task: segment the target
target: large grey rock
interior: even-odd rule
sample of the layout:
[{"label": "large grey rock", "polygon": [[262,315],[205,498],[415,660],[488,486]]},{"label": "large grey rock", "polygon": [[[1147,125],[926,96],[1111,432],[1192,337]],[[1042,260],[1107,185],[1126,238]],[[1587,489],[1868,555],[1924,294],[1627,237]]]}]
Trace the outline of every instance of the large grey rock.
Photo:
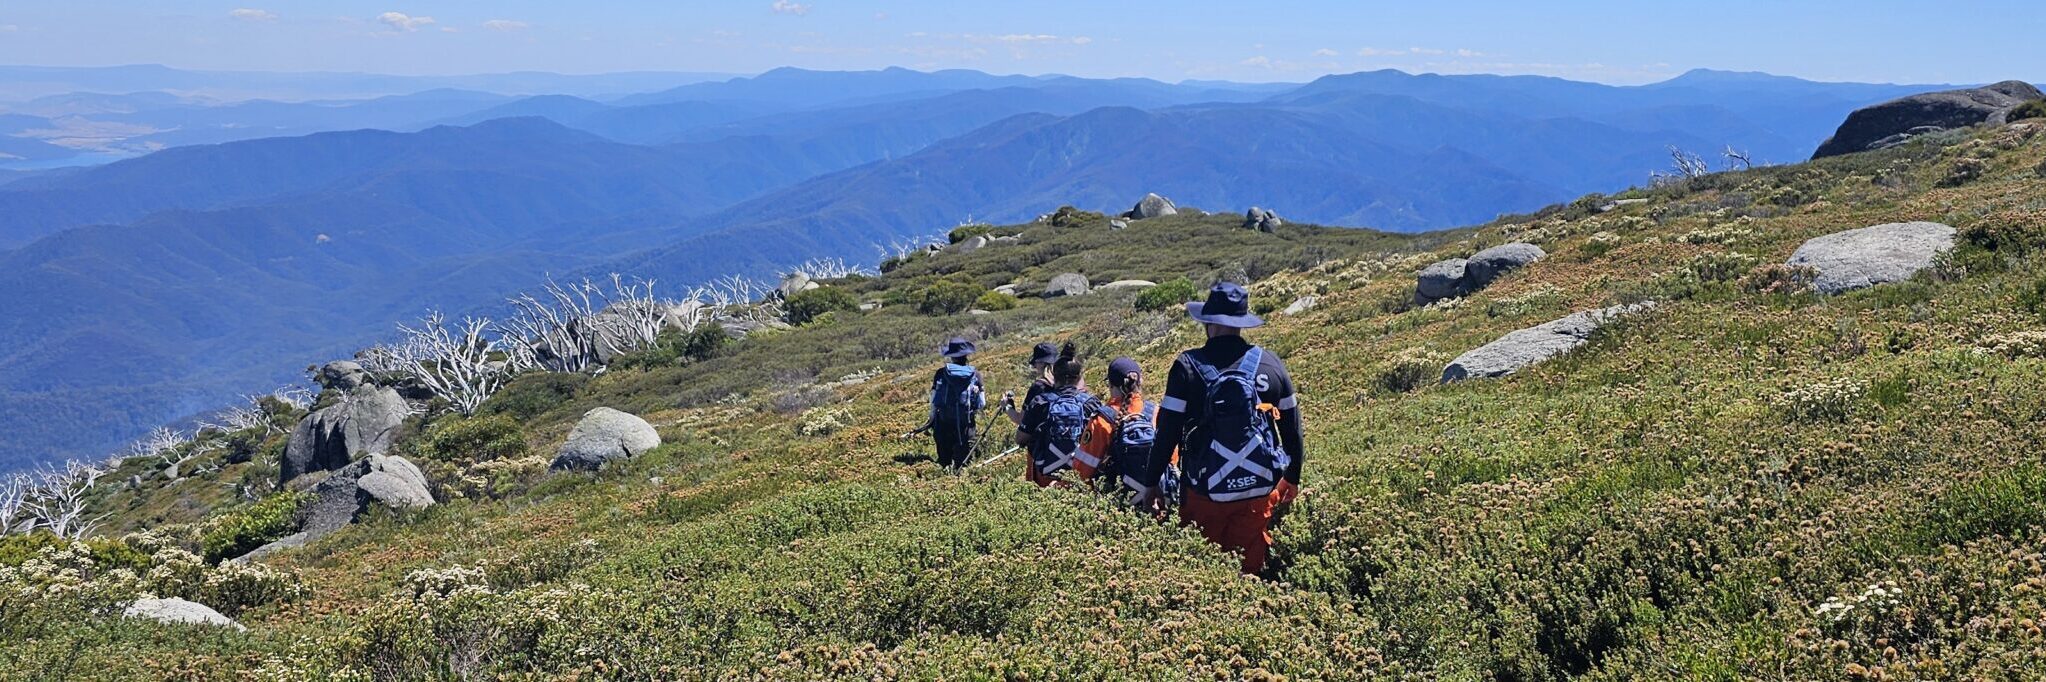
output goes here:
[{"label": "large grey rock", "polygon": [[1110,220],[1109,223],[1111,230],[1121,230],[1127,228],[1129,224],[1126,220],[1119,218]]},{"label": "large grey rock", "polygon": [[1178,210],[1170,200],[1151,192],[1143,198],[1129,211],[1125,213],[1122,217],[1134,220],[1139,220],[1177,214]]},{"label": "large grey rock", "polygon": [[280,485],[309,472],[334,470],[343,467],[360,455],[388,450],[410,409],[400,394],[392,388],[363,384],[345,392],[340,401],[309,414],[297,424],[288,442],[279,473]]},{"label": "large grey rock", "polygon": [[1948,129],[1962,128],[1976,125],[2005,123],[2011,110],[2024,102],[2046,98],[2046,94],[2028,83],[2013,80],[1982,87],[1917,94],[1853,111],[1832,136],[1817,149],[1813,159],[1864,151],[1898,143],[1901,138]]},{"label": "large grey rock", "polygon": [[1085,276],[1075,273],[1066,273],[1053,277],[1045,289],[1043,296],[1047,298],[1084,295],[1091,292],[1091,284]]},{"label": "large grey rock", "polygon": [[1153,282],[1142,280],[1119,280],[1099,286],[1099,289],[1106,290],[1133,289],[1140,289],[1158,286]]},{"label": "large grey rock", "polygon": [[240,564],[252,562],[278,552],[304,546],[313,539],[308,532],[300,531],[261,546],[243,555],[228,559],[226,563]]},{"label": "large grey rock", "polygon": [[1017,287],[1013,284],[1005,284],[996,287],[992,290],[995,292],[1011,296],[1017,295]]},{"label": "large grey rock", "polygon": [[1319,304],[1320,297],[1315,295],[1307,295],[1299,298],[1282,311],[1282,315],[1291,316],[1302,314],[1311,310]]},{"label": "large grey rock", "polygon": [[417,467],[402,457],[373,454],[329,474],[312,489],[314,498],[303,512],[304,520],[301,529],[306,536],[299,544],[320,538],[353,522],[375,504],[396,510],[414,510],[431,506],[435,503],[425,478]]},{"label": "large grey rock", "polygon": [[653,427],[640,417],[606,407],[598,407],[587,412],[572,430],[566,442],[558,452],[551,465],[553,469],[593,470],[612,460],[636,456],[661,445],[661,438]]},{"label": "large grey rock", "polygon": [[811,287],[813,283],[810,277],[804,273],[796,272],[785,275],[777,288],[776,293],[779,297],[786,299]]},{"label": "large grey rock", "polygon": [[1284,224],[1276,212],[1266,210],[1259,207],[1253,206],[1246,213],[1246,217],[1243,227],[1247,229],[1254,229],[1262,232],[1271,233]]},{"label": "large grey rock", "polygon": [[951,245],[948,250],[952,252],[962,254],[976,251],[990,244],[991,242],[990,238],[984,235],[977,235]]},{"label": "large grey rock", "polygon": [[1586,343],[1595,330],[1617,318],[1650,308],[1652,304],[1635,304],[1577,313],[1533,327],[1512,332],[1492,342],[1461,355],[1445,368],[1442,379],[1444,383],[1476,378],[1493,378],[1505,376],[1560,355]]},{"label": "large grey rock", "polygon": [[337,390],[349,390],[369,382],[369,375],[359,363],[349,360],[336,360],[323,365],[316,373],[316,382],[325,388]]},{"label": "large grey rock", "polygon": [[1423,304],[1442,299],[1455,297],[1462,294],[1468,261],[1464,259],[1450,259],[1434,263],[1423,269],[1416,277],[1416,296]]},{"label": "large grey rock", "polygon": [[245,632],[245,627],[205,605],[178,598],[142,598],[130,603],[123,611],[123,617],[146,619],[169,624],[188,624],[226,627]]},{"label": "large grey rock", "polygon": [[1483,250],[1467,259],[1464,285],[1465,291],[1475,291],[1483,288],[1507,272],[1529,265],[1546,257],[1546,253],[1539,247],[1529,243],[1510,243]]},{"label": "large grey rock", "polygon": [[1817,271],[1813,286],[1818,292],[1830,295],[1890,282],[1902,281],[1931,266],[1937,256],[1953,247],[1956,231],[1951,226],[1929,222],[1885,224],[1830,234],[1808,240],[1793,253],[1786,265],[1808,267]]}]

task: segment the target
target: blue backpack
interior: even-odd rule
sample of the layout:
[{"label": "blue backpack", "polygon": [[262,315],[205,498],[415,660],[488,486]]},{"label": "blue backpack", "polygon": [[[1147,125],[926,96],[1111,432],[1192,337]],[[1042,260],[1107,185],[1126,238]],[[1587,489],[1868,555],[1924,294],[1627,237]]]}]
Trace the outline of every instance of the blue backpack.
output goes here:
[{"label": "blue backpack", "polygon": [[1263,358],[1263,349],[1253,346],[1232,367],[1221,369],[1201,363],[1194,363],[1207,385],[1203,418],[1189,444],[1186,474],[1188,487],[1219,503],[1266,496],[1277,484],[1291,460],[1279,446],[1272,417],[1260,409],[1257,373]]},{"label": "blue backpack", "polygon": [[1124,471],[1136,471],[1149,458],[1157,433],[1155,425],[1156,404],[1147,404],[1144,410],[1124,416],[1113,408],[1105,405],[1098,409],[1114,426],[1114,432],[1104,453],[1103,461],[1097,465],[1096,479],[1101,480],[1118,481]]},{"label": "blue backpack", "polygon": [[1034,466],[1039,474],[1047,476],[1071,468],[1075,455],[1080,452],[1080,444],[1089,420],[1096,409],[1093,397],[1081,392],[1054,392],[1046,394],[1047,406],[1045,419],[1036,424],[1032,434],[1031,452]]},{"label": "blue backpack", "polygon": [[980,406],[975,404],[984,399],[972,390],[978,377],[977,370],[972,366],[947,363],[934,380],[932,392],[933,415],[934,421],[950,424],[969,424]]}]

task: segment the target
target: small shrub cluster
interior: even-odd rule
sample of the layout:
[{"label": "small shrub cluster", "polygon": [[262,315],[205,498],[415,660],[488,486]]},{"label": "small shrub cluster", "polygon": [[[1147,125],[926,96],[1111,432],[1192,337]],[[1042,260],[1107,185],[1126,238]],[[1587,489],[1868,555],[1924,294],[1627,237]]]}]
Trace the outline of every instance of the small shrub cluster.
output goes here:
[{"label": "small shrub cluster", "polygon": [[2046,251],[2046,210],[2033,210],[2018,209],[2001,211],[1981,217],[1960,230],[1960,237],[1967,242],[1997,253],[2023,254]]},{"label": "small shrub cluster", "polygon": [[1964,157],[1955,160],[1949,167],[1946,174],[1939,184],[1945,187],[1955,187],[1972,182],[1982,177],[1988,170],[1989,166],[1988,162],[1982,159],[1971,157]]},{"label": "small shrub cluster", "polygon": [[2036,330],[2017,331],[1990,335],[1978,342],[1978,348],[1988,353],[2012,359],[2027,358],[2046,358],[2046,331]]},{"label": "small shrub cluster", "polygon": [[1495,318],[1508,317],[1518,317],[1545,311],[1563,303],[1565,299],[1561,291],[1551,286],[1543,285],[1517,296],[1490,301],[1485,305],[1486,316]]},{"label": "small shrub cluster", "polygon": [[0,629],[6,629],[9,616],[37,609],[65,609],[84,606],[87,613],[108,613],[120,604],[140,596],[175,597],[202,603],[230,616],[250,607],[299,598],[305,590],[294,575],[256,564],[226,564],[216,566],[156,535],[134,534],[115,541],[126,547],[122,557],[143,556],[144,560],[125,558],[107,562],[108,549],[83,542],[67,542],[42,548],[36,555],[13,565],[0,565],[0,601],[9,607],[0,611]]},{"label": "small shrub cluster", "polygon": [[2046,118],[2046,100],[2032,100],[2021,104],[2011,110],[2007,117],[2007,121],[2014,122],[2026,119]]},{"label": "small shrub cluster", "polygon": [[1809,291],[1815,282],[1818,274],[1816,269],[1806,266],[1794,266],[1772,263],[1754,269],[1741,279],[1741,286],[1745,291],[1764,294],[1791,294]]},{"label": "small shrub cluster", "polygon": [[1179,277],[1149,288],[1138,293],[1133,304],[1136,309],[1143,311],[1157,311],[1180,306],[1194,298],[1196,291],[1194,283],[1186,277]]},{"label": "small shrub cluster", "polygon": [[479,408],[479,414],[502,414],[521,420],[530,420],[572,398],[579,389],[590,381],[590,376],[580,373],[556,372],[535,372],[522,375],[510,381]]},{"label": "small shrub cluster", "polygon": [[787,298],[782,305],[786,322],[799,326],[811,323],[828,314],[857,310],[859,306],[857,298],[850,292],[843,288],[832,286],[824,286],[799,292]]},{"label": "small shrub cluster", "polygon": [[299,512],[312,497],[310,493],[295,491],[285,491],[274,494],[246,507],[217,516],[206,523],[200,537],[200,548],[207,562],[217,562],[242,555],[261,546],[297,531]]},{"label": "small shrub cluster", "polygon": [[1405,393],[1439,382],[1443,374],[1443,369],[1452,360],[1448,355],[1424,348],[1408,348],[1380,362],[1374,370],[1375,380],[1374,385],[1379,389],[1393,393]]},{"label": "small shrub cluster", "polygon": [[526,454],[528,446],[522,429],[517,419],[505,414],[493,414],[467,418],[453,417],[437,420],[414,447],[425,458],[455,462],[477,462],[519,458]]},{"label": "small shrub cluster", "polygon": [[1585,255],[1595,258],[1603,256],[1625,243],[1624,239],[1615,233],[1604,231],[1600,231],[1590,236],[1582,246],[1582,250]]},{"label": "small shrub cluster", "polygon": [[797,435],[805,437],[822,437],[830,435],[849,425],[851,421],[850,412],[842,409],[813,409],[805,413],[803,420],[795,428]]},{"label": "small shrub cluster", "polygon": [[958,226],[948,232],[947,241],[952,244],[957,244],[977,236],[989,236],[996,230],[993,225],[982,223],[972,223]]},{"label": "small shrub cluster", "polygon": [[1861,400],[1869,391],[1869,382],[1849,378],[1843,378],[1804,385],[1787,390],[1775,398],[1773,403],[1777,410],[1791,420],[1805,422],[1836,421],[1843,420],[1854,414]]},{"label": "small shrub cluster", "polygon": [[1000,292],[990,290],[979,297],[973,304],[973,308],[990,311],[1001,311],[1014,309],[1020,303],[1015,296]]},{"label": "small shrub cluster", "polygon": [[1678,241],[1688,244],[1705,245],[1718,245],[1731,244],[1744,240],[1753,236],[1753,231],[1729,226],[1721,226],[1712,228],[1695,230],[1678,237]]},{"label": "small shrub cluster", "polygon": [[1106,215],[1096,212],[1079,210],[1072,206],[1066,205],[1060,207],[1052,213],[1044,217],[1042,221],[1051,226],[1060,228],[1073,227],[1093,222],[1104,220]]},{"label": "small shrub cluster", "polygon": [[968,310],[989,290],[978,283],[964,278],[953,277],[940,280],[909,295],[908,303],[924,315],[954,315]]}]

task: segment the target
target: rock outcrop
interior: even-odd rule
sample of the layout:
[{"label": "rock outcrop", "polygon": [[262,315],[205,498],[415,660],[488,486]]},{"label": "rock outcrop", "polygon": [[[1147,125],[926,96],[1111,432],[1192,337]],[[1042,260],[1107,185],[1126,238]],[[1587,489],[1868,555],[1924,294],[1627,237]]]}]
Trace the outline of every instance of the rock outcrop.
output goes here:
[{"label": "rock outcrop", "polygon": [[660,445],[662,440],[656,430],[641,417],[607,407],[599,407],[588,411],[576,425],[550,465],[554,470],[595,470],[608,461],[640,455]]},{"label": "rock outcrop", "polygon": [[303,512],[302,537],[297,540],[297,545],[320,538],[353,522],[376,504],[395,510],[423,509],[435,503],[425,476],[415,465],[401,457],[372,454],[330,474],[313,488],[313,499]]},{"label": "rock outcrop", "polygon": [[984,235],[977,235],[953,244],[948,248],[948,251],[961,254],[970,253],[989,245],[992,239]]},{"label": "rock outcrop", "polygon": [[1281,311],[1281,315],[1292,316],[1302,314],[1311,310],[1319,304],[1320,297],[1315,295],[1306,295],[1297,299],[1286,308]]},{"label": "rock outcrop", "polygon": [[130,603],[123,611],[123,617],[146,619],[168,624],[183,624],[204,625],[231,628],[238,631],[246,631],[245,627],[205,605],[178,598],[142,598]]},{"label": "rock outcrop", "polygon": [[1098,288],[1102,290],[1137,289],[1150,288],[1158,285],[1153,282],[1145,280],[1119,280],[1102,285]]},{"label": "rock outcrop", "polygon": [[777,288],[776,293],[781,299],[786,299],[800,292],[821,286],[813,281],[808,275],[800,272],[794,272],[784,276]]},{"label": "rock outcrop", "polygon": [[1467,259],[1451,259],[1437,262],[1423,269],[1416,277],[1416,300],[1423,304],[1447,298],[1462,296],[1482,289],[1504,274],[1546,258],[1546,254],[1540,247],[1526,243],[1510,243],[1483,250]]},{"label": "rock outcrop", "polygon": [[1533,327],[1512,332],[1492,342],[1460,355],[1445,368],[1441,381],[1445,383],[1469,379],[1502,377],[1563,354],[1586,343],[1594,331],[1615,319],[1647,309],[1652,304],[1633,304],[1577,313]]},{"label": "rock outcrop", "polygon": [[1149,193],[1129,211],[1124,213],[1122,217],[1131,220],[1140,220],[1178,214],[1178,210],[1172,201],[1154,193]]},{"label": "rock outcrop", "polygon": [[1085,295],[1091,292],[1091,284],[1085,276],[1075,273],[1065,273],[1052,278],[1043,293],[1044,298]]},{"label": "rock outcrop", "polygon": [[1274,233],[1277,228],[1285,225],[1277,213],[1253,206],[1246,213],[1246,218],[1242,227],[1268,233]]},{"label": "rock outcrop", "polygon": [[347,389],[338,402],[311,413],[297,424],[288,442],[279,470],[279,483],[286,483],[306,473],[339,469],[361,455],[389,450],[400,426],[409,412],[409,405],[395,389],[358,382],[353,388]]},{"label": "rock outcrop", "polygon": [[348,360],[336,360],[323,365],[317,370],[315,380],[323,387],[338,390],[349,390],[370,382],[370,378],[366,370],[357,362]]},{"label": "rock outcrop", "polygon": [[1813,156],[1814,159],[1894,146],[1916,135],[1978,125],[2004,123],[2010,111],[2024,102],[2046,98],[2046,94],[2028,83],[2012,80],[1983,87],[1917,94],[1853,111],[1832,137],[1820,146]]},{"label": "rock outcrop", "polygon": [[1817,273],[1812,286],[1820,293],[1830,295],[1890,282],[1902,281],[1931,266],[1938,255],[1954,247],[1956,230],[1948,225],[1929,222],[1885,224],[1830,234],[1808,240],[1795,251],[1785,265],[1810,268]]}]

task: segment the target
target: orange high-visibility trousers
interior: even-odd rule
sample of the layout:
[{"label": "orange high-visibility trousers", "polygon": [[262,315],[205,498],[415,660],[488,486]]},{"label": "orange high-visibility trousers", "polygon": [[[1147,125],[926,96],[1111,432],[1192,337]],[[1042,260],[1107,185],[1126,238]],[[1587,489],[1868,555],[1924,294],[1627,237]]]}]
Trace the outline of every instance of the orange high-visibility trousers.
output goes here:
[{"label": "orange high-visibility trousers", "polygon": [[1208,540],[1241,557],[1241,571],[1246,574],[1255,574],[1261,571],[1267,559],[1272,539],[1269,533],[1275,503],[1291,501],[1294,485],[1283,481],[1272,493],[1262,497],[1230,502],[1216,502],[1189,490],[1180,509],[1181,523],[1195,525]]}]

